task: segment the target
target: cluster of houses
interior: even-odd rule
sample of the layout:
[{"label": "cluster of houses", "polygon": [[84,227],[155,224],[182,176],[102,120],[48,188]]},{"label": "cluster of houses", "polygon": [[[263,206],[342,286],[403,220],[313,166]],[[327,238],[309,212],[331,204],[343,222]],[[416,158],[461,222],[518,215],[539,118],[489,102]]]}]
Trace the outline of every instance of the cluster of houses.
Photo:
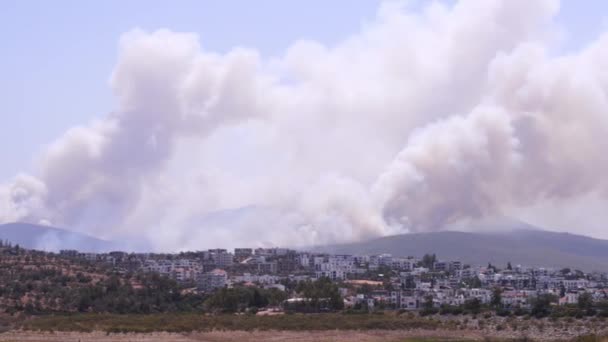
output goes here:
[{"label": "cluster of houses", "polygon": [[590,293],[597,302],[608,298],[608,275],[600,273],[584,273],[578,270],[515,266],[508,265],[501,270],[491,265],[483,266],[466,265],[459,261],[441,261],[434,258],[396,257],[387,254],[377,255],[340,255],[304,252],[281,248],[238,248],[231,252],[221,249],[173,254],[130,253],[121,252],[101,253],[81,253],[71,250],[60,251],[61,255],[109,264],[121,272],[154,272],[170,277],[183,284],[208,294],[219,288],[238,286],[255,286],[288,291],[291,297],[298,297],[288,286],[300,281],[315,280],[325,276],[338,284],[346,306],[358,306],[418,310],[431,300],[434,307],[459,306],[472,299],[476,299],[484,305],[491,302],[495,288],[501,288],[501,303],[508,308],[529,307],[532,299],[541,294],[554,294],[559,298],[560,304],[575,304],[582,292]]}]

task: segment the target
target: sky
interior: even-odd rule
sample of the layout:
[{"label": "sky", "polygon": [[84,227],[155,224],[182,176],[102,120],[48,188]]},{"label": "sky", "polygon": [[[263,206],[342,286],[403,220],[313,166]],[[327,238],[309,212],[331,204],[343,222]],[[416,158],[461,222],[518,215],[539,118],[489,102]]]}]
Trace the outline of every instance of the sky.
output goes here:
[{"label": "sky", "polygon": [[[374,0],[297,1],[265,0],[252,2],[235,0],[219,1],[181,0],[177,3],[157,0],[105,1],[88,2],[62,0],[54,2],[23,0],[3,1],[3,9],[0,13],[0,35],[4,51],[0,65],[0,90],[4,95],[3,123],[0,127],[0,153],[5,159],[0,170],[0,178],[7,178],[30,167],[41,148],[70,127],[87,122],[112,110],[114,102],[108,79],[116,60],[118,40],[121,34],[135,28],[153,30],[161,28],[198,33],[205,48],[216,51],[227,51],[236,46],[256,47],[263,55],[279,55],[295,40],[307,38],[330,44],[349,36],[374,17],[380,1]],[[563,49],[574,49],[595,38],[606,24],[608,4],[600,0],[565,0],[556,20],[567,34]]]},{"label": "sky", "polygon": [[[359,131],[366,125],[365,120],[353,123],[352,129],[345,129],[341,133],[332,128],[327,134],[335,134],[334,138],[319,142],[320,146],[308,141],[317,139],[316,134],[323,134],[324,130],[315,129],[320,125],[325,128],[334,125],[341,125],[342,117],[330,121],[327,115],[298,122],[306,114],[306,110],[290,119],[277,118],[272,114],[270,119],[266,117],[259,122],[250,118],[243,120],[237,113],[225,121],[240,123],[230,128],[218,131],[205,128],[194,136],[205,136],[207,143],[199,145],[188,143],[195,137],[190,133],[174,133],[178,138],[169,137],[170,145],[162,156],[144,160],[140,163],[104,173],[102,177],[123,177],[135,173],[137,178],[145,174],[145,178],[138,182],[135,193],[121,194],[120,197],[135,198],[132,203],[116,209],[105,203],[114,196],[116,184],[104,189],[91,190],[91,194],[53,195],[50,180],[57,171],[48,165],[62,145],[62,138],[75,127],[88,127],[102,138],[107,137],[111,128],[95,128],[95,122],[102,121],[98,126],[111,126],[106,119],[110,113],[117,112],[118,122],[124,123],[120,113],[129,111],[125,107],[141,100],[138,94],[132,96],[127,85],[135,77],[127,68],[131,51],[129,44],[135,46],[149,35],[163,40],[180,41],[176,49],[181,49],[183,45],[193,44],[198,46],[183,48],[196,50],[209,55],[217,54],[227,61],[216,61],[216,68],[230,68],[230,53],[243,48],[256,52],[251,63],[260,63],[259,82],[271,82],[266,78],[279,77],[281,83],[305,84],[302,79],[321,86],[327,85],[327,91],[333,91],[338,96],[349,96],[349,92],[343,93],[339,90],[348,88],[348,77],[339,73],[338,77],[344,77],[344,83],[331,85],[329,81],[321,81],[316,73],[321,72],[332,74],[332,67],[338,69],[337,64],[328,63],[319,67],[321,71],[315,71],[315,59],[324,53],[333,54],[336,60],[341,60],[344,50],[369,58],[361,63],[376,63],[377,54],[373,51],[367,55],[366,51],[375,48],[389,50],[383,39],[395,39],[392,44],[399,45],[400,41],[389,29],[399,33],[408,32],[406,27],[401,27],[398,21],[404,19],[391,16],[392,11],[399,12],[401,7],[395,2],[338,0],[334,1],[281,1],[277,0],[245,1],[192,1],[184,0],[176,2],[162,1],[100,1],[96,2],[66,1],[45,2],[37,1],[8,0],[4,2],[0,17],[0,38],[4,49],[0,62],[0,91],[3,95],[3,106],[0,117],[0,154],[2,161],[0,172],[0,185],[5,179],[8,185],[17,174],[29,174],[41,180],[44,196],[36,206],[45,214],[4,215],[9,218],[18,217],[29,220],[47,221],[80,229],[95,235],[116,234],[125,231],[142,231],[131,226],[153,226],[152,222],[160,221],[157,227],[149,229],[155,232],[164,232],[170,227],[186,225],[199,217],[215,211],[255,206],[276,208],[276,203],[283,203],[285,195],[263,194],[263,198],[272,197],[273,201],[258,200],[252,193],[260,194],[272,184],[265,178],[271,178],[274,173],[280,174],[293,171],[297,175],[283,187],[292,191],[302,191],[297,187],[293,187],[291,182],[312,183],[311,188],[330,188],[325,182],[335,183],[331,179],[336,176],[349,178],[340,189],[348,188],[338,198],[351,196],[356,197],[355,193],[362,192],[364,197],[382,196],[383,208],[378,215],[376,209],[369,213],[370,217],[381,215],[363,225],[369,228],[360,229],[363,233],[351,234],[353,227],[345,228],[351,238],[417,229],[414,224],[408,229],[403,228],[402,218],[408,216],[407,223],[415,216],[424,224],[444,225],[443,220],[428,220],[427,215],[443,217],[436,209],[421,208],[413,213],[391,213],[398,210],[391,207],[404,204],[397,200],[383,198],[397,195],[386,194],[369,196],[368,191],[383,193],[370,188],[379,188],[387,177],[380,177],[381,172],[396,165],[391,159],[400,153],[403,144],[411,145],[412,136],[436,121],[454,113],[457,109],[465,112],[474,111],[476,99],[487,98],[489,91],[472,88],[471,93],[482,94],[478,96],[462,93],[463,98],[470,97],[461,107],[459,100],[446,100],[446,106],[438,109],[426,104],[414,106],[410,110],[429,111],[426,117],[395,125],[404,131],[400,135],[394,132],[386,133],[387,141],[378,142],[375,135],[368,136],[370,147],[366,151],[375,156],[369,162],[381,164],[378,168],[361,166],[352,171],[356,154],[336,148],[335,153],[317,153],[325,144],[334,144],[345,139],[357,139]],[[554,9],[552,3],[539,10],[539,14],[530,19],[530,32],[519,32],[517,20],[526,21],[528,16],[534,16],[534,6],[520,5],[517,14],[505,17],[506,22],[486,22],[477,29],[490,28],[495,24],[513,31],[513,39],[506,37],[504,45],[481,41],[478,45],[489,44],[492,57],[500,52],[517,54],[515,41],[525,43],[531,40],[541,40],[549,59],[578,54],[600,37],[601,33],[608,29],[608,4],[604,1],[584,1],[564,0]],[[178,174],[186,173],[183,169],[194,170],[205,170],[205,177],[209,178],[209,173],[230,174],[234,179],[217,180],[205,180],[200,192],[207,193],[209,182],[230,184],[230,196],[214,194],[202,199],[192,194],[186,194],[191,202],[201,202],[204,209],[189,209],[187,214],[171,209],[166,216],[143,219],[125,214],[126,211],[137,211],[154,210],[169,205],[171,201],[159,194],[168,181],[163,178],[170,178]],[[318,239],[335,239],[344,233],[339,230],[326,238],[322,226],[328,223],[342,225],[343,218],[327,218],[328,208],[319,209],[309,204],[303,205],[299,202],[277,210],[280,214],[263,209],[262,219],[257,218],[238,223],[249,226],[250,220],[267,222],[277,215],[291,224],[291,217],[286,220],[284,212],[298,212],[297,226],[313,225],[318,228],[304,230],[306,235],[322,236]],[[508,201],[501,197],[493,200],[510,202],[499,206],[503,209],[517,207],[516,214],[526,219],[556,226],[561,225],[551,212],[561,211],[564,203],[551,200],[537,200],[539,196],[545,198],[553,189],[542,188],[534,198],[526,196],[525,200],[512,200],[510,194]],[[567,205],[594,209],[594,213],[602,210],[604,202],[594,197],[604,197],[585,190],[594,184],[583,184],[579,193],[565,196],[576,201]],[[259,110],[268,112],[279,111],[278,107],[289,109],[296,105],[282,100],[287,98],[296,100],[310,95],[303,89],[300,93],[276,95],[277,99],[257,98],[256,104],[266,101],[273,103]],[[428,72],[423,79],[438,77],[433,69],[448,70],[451,66],[440,61],[436,65],[428,66],[423,63],[413,71],[408,71],[411,75]],[[392,120],[390,116],[376,116],[374,111],[381,110],[388,112],[399,109],[362,103],[361,106],[370,106],[366,116],[374,125],[383,120]],[[434,7],[430,1],[406,1],[409,13],[422,16],[428,8]],[[56,157],[65,165],[75,159],[72,169],[91,167],[98,171],[102,167],[99,163],[77,164],[78,158]],[[345,110],[341,104],[325,103],[318,108],[311,106],[310,110],[318,110],[322,113]],[[301,141],[287,141],[281,136],[292,134],[293,127],[300,127],[302,132]],[[363,70],[360,79],[377,77],[381,81],[385,75],[376,70]],[[90,187],[91,181],[72,184],[63,180],[57,183],[65,187]],[[419,43],[421,51],[427,51],[426,42],[413,40],[403,44],[415,49]],[[219,239],[226,239],[234,234],[219,229],[211,235]],[[293,149],[274,150],[269,145],[294,143]],[[341,200],[328,204],[330,213],[341,210]],[[595,236],[608,237],[601,235],[599,225],[583,232]],[[101,224],[91,224],[92,217],[97,223],[99,216],[117,216]],[[170,234],[166,238],[173,241],[172,246],[179,246],[182,239]],[[266,238],[270,243],[281,242],[299,234],[289,234],[275,242],[272,237]],[[578,215],[570,214],[568,218],[558,217],[570,223],[581,219]],[[272,93],[292,90],[260,86],[267,91]],[[441,2],[447,11],[451,11],[457,2]],[[367,204],[357,202],[357,211],[366,213]],[[317,209],[324,212],[321,219],[324,223],[309,223],[318,219]],[[431,22],[420,26],[436,27],[439,32],[442,24]],[[549,22],[538,29],[532,27],[535,22],[543,22],[548,18]],[[79,211],[88,213],[77,218],[66,212]],[[145,80],[160,83],[171,79],[163,77]],[[47,203],[52,200],[61,204],[62,208],[55,208]],[[195,33],[195,38],[181,37],[179,33]],[[159,29],[167,29],[170,33],[166,36],[157,34]],[[112,155],[107,161],[118,163],[120,158]],[[361,225],[357,219],[348,218],[349,224]],[[223,125],[223,119],[212,119],[213,124]],[[119,227],[117,231],[106,232],[107,226]],[[351,72],[358,73],[357,63],[353,62]],[[388,67],[402,68],[396,60]],[[374,92],[375,85],[367,85],[364,89]],[[188,179],[197,179],[204,176],[191,174]],[[292,162],[289,158],[293,155],[298,156],[298,162]],[[460,17],[454,15],[454,25],[459,24]],[[343,149],[356,149],[359,145],[353,144]],[[151,174],[150,169],[162,169],[164,171]],[[315,42],[312,47],[297,42]],[[332,166],[339,154],[340,165]],[[485,209],[475,208],[474,213],[486,212]],[[358,184],[350,189],[351,178]],[[489,61],[482,59],[479,61],[493,67]],[[281,167],[266,167],[275,162]],[[241,144],[229,142],[241,138]],[[314,219],[310,219],[309,212],[315,212]],[[310,174],[300,171],[304,169],[310,169]],[[452,19],[446,17],[440,20],[447,22]],[[325,47],[328,51],[321,51],[318,46]],[[159,124],[174,124],[162,120]],[[421,37],[428,33],[421,29]],[[164,106],[166,102],[158,102],[158,106]],[[136,55],[145,60],[147,55]],[[317,167],[321,164],[331,165],[327,167]],[[167,187],[165,192],[176,191]],[[149,53],[157,53],[151,47]],[[446,114],[434,114],[437,110]],[[96,208],[88,208],[92,202]],[[148,47],[142,45],[142,52]],[[298,55],[309,54],[307,58]],[[439,39],[444,36],[437,32]],[[446,209],[439,208],[442,214]],[[469,50],[478,50],[473,46]],[[398,182],[391,178],[389,182]],[[506,210],[500,210],[501,216]]]},{"label": "sky", "polygon": [[118,40],[122,34],[136,28],[151,30],[166,28],[177,31],[198,33],[206,49],[224,52],[236,46],[254,47],[266,55],[279,55],[292,41],[308,37],[326,43],[334,43],[356,31],[366,21],[374,17],[379,1],[372,0],[356,1],[297,1],[263,0],[254,2],[233,0],[223,1],[181,0],[177,3],[169,1],[60,1],[56,2],[9,0],[4,2],[0,17],[0,38],[5,43],[0,72],[4,75],[0,81],[0,90],[5,96],[5,116],[10,119],[0,127],[0,153],[8,159],[0,170],[0,177],[7,178],[31,166],[33,157],[40,149],[69,128],[105,114],[113,109],[114,102],[108,79],[117,58]]}]

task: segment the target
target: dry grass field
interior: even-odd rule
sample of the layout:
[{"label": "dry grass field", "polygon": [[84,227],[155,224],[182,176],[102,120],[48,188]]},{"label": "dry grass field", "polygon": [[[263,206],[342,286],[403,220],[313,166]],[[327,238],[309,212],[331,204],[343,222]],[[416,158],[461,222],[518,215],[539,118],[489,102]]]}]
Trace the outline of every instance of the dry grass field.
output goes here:
[{"label": "dry grass field", "polygon": [[305,331],[298,332],[292,331],[272,331],[254,332],[232,331],[219,331],[199,333],[179,334],[175,333],[121,334],[109,334],[101,332],[86,333],[64,332],[47,333],[19,331],[0,334],[0,342],[14,342],[18,341],[33,342],[145,342],[224,342],[232,341],[247,342],[267,341],[272,342],[286,341],[303,342],[376,342],[385,341],[392,342],[415,341],[467,341],[482,340],[483,336],[471,334],[456,334],[444,332],[416,331],[322,331],[311,332]]},{"label": "dry grass field", "polygon": [[329,313],[304,315],[296,314],[275,316],[175,314],[133,315],[90,314],[42,316],[10,320],[5,316],[0,335],[0,342],[25,341],[35,342],[42,341],[71,342],[97,341],[106,342],[134,342],[171,341],[179,342],[202,341],[216,342],[231,341],[247,342],[252,341],[343,342],[367,342],[386,341],[390,342],[465,341],[551,341],[608,342],[608,340],[596,336],[608,336],[608,327],[606,320],[597,318],[576,320],[572,319],[535,319],[511,317],[507,318],[499,317],[447,316],[421,317],[408,313],[401,315],[396,313],[378,314],[351,314]]}]

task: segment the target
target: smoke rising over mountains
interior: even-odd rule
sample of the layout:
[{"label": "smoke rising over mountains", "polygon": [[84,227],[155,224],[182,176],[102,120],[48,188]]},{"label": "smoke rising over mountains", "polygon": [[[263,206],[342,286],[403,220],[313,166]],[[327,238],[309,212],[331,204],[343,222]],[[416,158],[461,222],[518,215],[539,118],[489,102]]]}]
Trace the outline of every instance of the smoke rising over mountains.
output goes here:
[{"label": "smoke rising over mountains", "polygon": [[[98,235],[143,234],[162,249],[197,248],[208,245],[297,244],[346,241],[401,232],[443,229],[456,221],[503,215],[522,215],[536,219],[563,205],[579,208],[588,201],[601,208],[606,203],[608,156],[604,151],[608,127],[608,35],[604,35],[582,50],[558,56],[552,50],[559,38],[553,19],[560,7],[554,0],[460,1],[452,6],[434,2],[419,10],[391,2],[381,6],[375,20],[336,46],[325,46],[313,41],[297,41],[280,56],[263,57],[255,49],[237,48],[223,55],[207,50],[197,35],[163,30],[148,32],[136,29],[120,38],[118,62],[109,81],[119,103],[114,112],[86,125],[72,128],[47,147],[35,170],[0,184],[0,221],[45,222],[84,229]],[[223,221],[209,218],[210,213],[253,205],[253,209],[224,225]]]}]

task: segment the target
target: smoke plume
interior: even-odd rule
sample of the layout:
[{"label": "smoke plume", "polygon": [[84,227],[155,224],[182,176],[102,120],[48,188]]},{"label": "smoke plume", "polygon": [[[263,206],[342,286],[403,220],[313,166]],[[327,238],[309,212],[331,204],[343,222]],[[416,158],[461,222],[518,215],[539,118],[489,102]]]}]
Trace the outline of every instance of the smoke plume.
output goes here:
[{"label": "smoke plume", "polygon": [[84,126],[72,128],[48,146],[32,175],[21,175],[0,185],[0,222],[16,221],[47,222],[110,237],[137,234],[150,238],[161,249],[200,248],[213,245],[266,244],[300,245],[351,240],[402,232],[436,230],[462,220],[510,214],[534,217],[547,213],[543,205],[557,206],[592,197],[596,203],[606,203],[608,156],[604,151],[608,127],[608,34],[583,49],[562,55],[554,53],[559,30],[553,20],[560,7],[554,0],[460,1],[452,5],[433,2],[419,10],[391,2],[380,7],[376,19],[334,47],[311,41],[295,41],[281,56],[263,57],[254,49],[236,48],[224,55],[206,50],[197,35],[163,30],[149,32],[134,30],[121,37],[118,60],[110,81],[118,103],[115,111]]}]

